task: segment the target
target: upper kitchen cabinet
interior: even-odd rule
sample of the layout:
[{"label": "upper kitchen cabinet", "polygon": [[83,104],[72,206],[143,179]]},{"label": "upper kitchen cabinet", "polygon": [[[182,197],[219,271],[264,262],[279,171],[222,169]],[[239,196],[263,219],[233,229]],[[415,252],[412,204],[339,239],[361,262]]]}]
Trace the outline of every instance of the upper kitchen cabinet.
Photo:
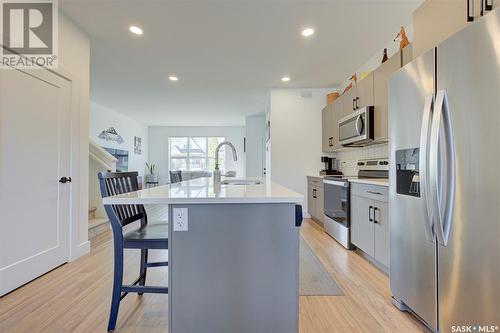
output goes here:
[{"label": "upper kitchen cabinet", "polygon": [[356,108],[355,104],[357,95],[356,90],[356,85],[352,85],[354,86],[348,90],[348,91],[341,95],[342,99],[340,102],[342,103],[341,113],[340,114],[340,118],[341,118],[355,111],[357,109]]},{"label": "upper kitchen cabinet", "polygon": [[342,111],[340,117],[341,118],[363,107],[373,105],[374,95],[374,87],[373,72],[366,76],[366,77],[359,81],[350,89],[342,95],[343,99],[343,104]]},{"label": "upper kitchen cabinet", "polygon": [[326,107],[322,109],[322,152],[330,152],[333,148],[334,125],[333,120],[332,104],[326,106]]},{"label": "upper kitchen cabinet", "polygon": [[412,43],[407,46],[401,51],[401,67],[403,67],[407,64],[413,60],[413,43]]},{"label": "upper kitchen cabinet", "polygon": [[475,20],[479,19],[481,15],[481,7],[483,4],[483,14],[487,15],[490,7],[492,9],[500,5],[500,0],[486,0],[486,4],[481,0],[476,1],[470,0],[455,0],[451,1],[435,0],[426,0],[422,5],[413,12],[413,50],[415,57],[420,55],[437,45]]},{"label": "upper kitchen cabinet", "polygon": [[339,143],[338,132],[338,122],[341,116],[344,96],[339,96],[334,102],[325,107],[322,111],[322,152],[333,152],[337,149],[341,147]]},{"label": "upper kitchen cabinet", "polygon": [[332,105],[332,116],[333,122],[332,133],[333,131],[332,150],[334,151],[341,147],[340,143],[339,142],[339,128],[338,123],[341,118],[342,111],[343,107],[343,102],[344,96],[339,96],[336,100]]},{"label": "upper kitchen cabinet", "polygon": [[357,110],[366,106],[372,106],[374,102],[374,77],[373,73],[371,73],[357,83],[356,88],[356,97],[355,104]]},{"label": "upper kitchen cabinet", "polygon": [[373,72],[374,85],[374,141],[387,141],[388,135],[388,80],[389,76],[401,67],[401,57],[402,59],[401,50],[393,56],[389,58],[386,62],[382,64]]}]

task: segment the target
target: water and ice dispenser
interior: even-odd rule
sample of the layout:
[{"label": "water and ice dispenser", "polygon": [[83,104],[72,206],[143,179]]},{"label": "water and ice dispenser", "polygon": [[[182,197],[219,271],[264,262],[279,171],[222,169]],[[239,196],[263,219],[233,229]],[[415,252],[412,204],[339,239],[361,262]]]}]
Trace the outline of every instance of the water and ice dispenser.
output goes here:
[{"label": "water and ice dispenser", "polygon": [[396,190],[398,194],[420,197],[419,161],[419,148],[410,148],[412,149],[396,150]]}]

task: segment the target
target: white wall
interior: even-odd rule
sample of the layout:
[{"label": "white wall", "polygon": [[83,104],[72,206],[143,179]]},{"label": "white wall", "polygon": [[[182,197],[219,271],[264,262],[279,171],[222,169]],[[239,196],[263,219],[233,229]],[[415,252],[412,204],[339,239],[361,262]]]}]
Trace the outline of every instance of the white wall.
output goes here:
[{"label": "white wall", "polygon": [[[272,89],[270,97],[271,147],[271,178],[274,182],[278,183],[304,195],[307,201],[307,185],[306,175],[317,175],[321,169],[322,143],[322,123],[321,110],[326,106],[326,94],[330,93],[333,89]],[[312,97],[306,98],[301,97],[301,91],[312,93]],[[307,212],[307,203],[303,212]]]},{"label": "white wall", "polygon": [[265,135],[266,117],[264,113],[263,114],[248,116],[245,120],[246,134],[245,133],[246,141],[246,177],[263,177],[263,172],[265,165]]},{"label": "white wall", "polygon": [[[102,106],[91,101],[90,104],[90,121],[89,134],[91,139],[99,145],[106,148],[113,148],[129,151],[129,171],[138,171],[140,175],[144,175],[146,169],[145,164],[148,160],[148,127],[145,125],[116,111]],[[122,136],[125,141],[121,144],[115,141],[107,141],[98,137],[101,132],[108,129],[110,127],[114,127],[118,134]],[[142,140],[142,154],[134,154],[134,136],[139,136]]]},{"label": "white wall", "polygon": [[[394,43],[393,38],[384,45],[380,47],[380,49],[371,55],[367,55],[367,61],[363,64],[361,64],[359,68],[355,69],[353,68],[352,74],[349,74],[349,78],[353,73],[357,74],[358,79],[361,79],[364,75],[369,73],[378,67],[381,63],[383,56],[383,52],[384,48],[387,48],[389,58],[399,51],[399,40]],[[409,24],[404,25],[406,33],[410,42],[412,42],[413,36],[413,27],[412,23],[407,23]],[[350,82],[348,78],[339,86],[337,91],[341,93],[344,89]],[[394,38],[395,36],[398,31],[394,31]]]},{"label": "white wall", "polygon": [[245,126],[200,127],[168,126],[162,126],[156,127],[149,127],[149,162],[155,163],[160,184],[165,183],[169,181],[168,158],[168,138],[172,136],[217,136],[224,137],[229,141],[233,143],[237,151],[238,160],[234,163],[231,154],[227,154],[226,163],[226,170],[235,170],[237,173],[237,177],[245,177],[245,155],[243,152],[243,144],[245,133]]},{"label": "white wall", "polygon": [[75,85],[76,90],[74,96],[77,103],[77,114],[72,116],[72,130],[74,134],[74,141],[72,145],[72,174],[73,178],[72,187],[77,198],[73,207],[78,211],[74,214],[74,218],[78,221],[78,234],[72,247],[70,259],[73,260],[86,253],[90,250],[90,244],[88,240],[88,160],[89,89],[90,47],[89,40],[86,34],[79,29],[79,27],[70,20],[60,11],[59,20],[59,64],[60,70],[55,70],[63,75],[69,74]]}]

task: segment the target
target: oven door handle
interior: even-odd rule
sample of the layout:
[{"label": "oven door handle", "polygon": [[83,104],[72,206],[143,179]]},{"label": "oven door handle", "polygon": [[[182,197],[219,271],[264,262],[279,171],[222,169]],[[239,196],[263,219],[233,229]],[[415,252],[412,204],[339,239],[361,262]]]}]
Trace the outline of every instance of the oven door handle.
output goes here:
[{"label": "oven door handle", "polygon": [[339,186],[344,187],[348,187],[348,183],[346,182],[330,180],[323,180],[323,183],[326,184]]}]

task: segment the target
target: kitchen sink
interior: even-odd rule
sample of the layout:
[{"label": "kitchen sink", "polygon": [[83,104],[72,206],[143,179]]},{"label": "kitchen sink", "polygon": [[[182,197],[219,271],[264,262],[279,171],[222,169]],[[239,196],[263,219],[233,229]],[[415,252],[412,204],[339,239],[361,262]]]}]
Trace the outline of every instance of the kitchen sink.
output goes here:
[{"label": "kitchen sink", "polygon": [[258,180],[250,179],[228,179],[221,181],[221,185],[257,185],[262,184],[262,181]]}]

